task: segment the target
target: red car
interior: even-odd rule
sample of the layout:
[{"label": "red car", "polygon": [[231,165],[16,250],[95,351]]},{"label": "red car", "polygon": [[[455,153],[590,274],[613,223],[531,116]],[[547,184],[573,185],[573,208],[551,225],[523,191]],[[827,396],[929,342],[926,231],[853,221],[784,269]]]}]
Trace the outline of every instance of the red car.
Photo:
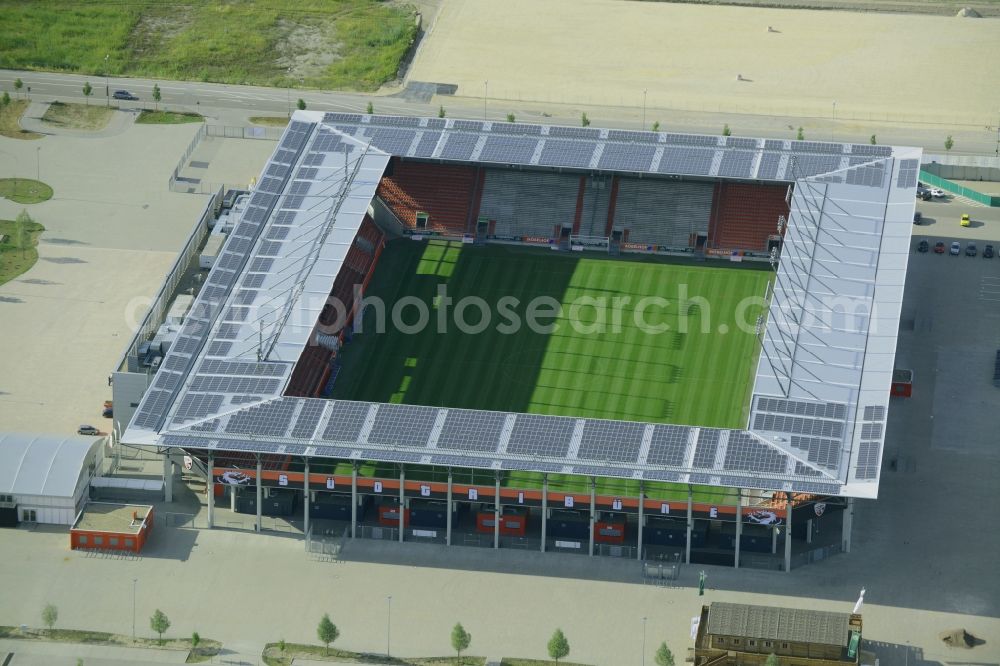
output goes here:
[{"label": "red car", "polygon": [[934,253],[943,254],[945,251],[945,243],[939,240],[934,246]]}]

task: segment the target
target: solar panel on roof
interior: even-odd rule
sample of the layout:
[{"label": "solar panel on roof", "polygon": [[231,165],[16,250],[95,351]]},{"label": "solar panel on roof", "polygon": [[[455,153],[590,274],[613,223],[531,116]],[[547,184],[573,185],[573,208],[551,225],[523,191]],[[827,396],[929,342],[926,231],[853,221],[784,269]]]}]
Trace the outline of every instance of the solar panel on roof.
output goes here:
[{"label": "solar panel on roof", "polygon": [[436,129],[445,129],[447,120],[438,118],[431,118],[427,119],[426,126],[427,128]]},{"label": "solar panel on roof", "polygon": [[329,419],[322,435],[322,439],[330,441],[341,441],[352,442],[356,441],[364,423],[370,408],[369,403],[363,403],[336,401],[331,406]]},{"label": "solar panel on roof", "polygon": [[550,138],[546,140],[538,162],[541,165],[553,165],[586,168],[590,164],[595,148],[595,144],[579,141],[555,139]]},{"label": "solar panel on roof", "polygon": [[324,114],[324,122],[329,123],[336,123],[340,122],[347,123],[360,123],[362,119],[361,114],[339,113],[332,112]]},{"label": "solar panel on roof", "polygon": [[438,448],[478,451],[495,451],[507,416],[505,413],[496,412],[450,409],[444,423],[437,441]]},{"label": "solar panel on roof", "polygon": [[721,431],[715,430],[700,430],[692,463],[695,468],[709,468],[713,467],[720,440]]},{"label": "solar panel on roof", "polygon": [[368,125],[377,126],[404,127],[419,127],[421,119],[419,117],[399,116],[372,116]]},{"label": "solar panel on roof", "polygon": [[714,147],[718,146],[719,137],[714,136],[679,134],[666,134],[666,143],[681,146],[699,146]]},{"label": "solar panel on roof", "polygon": [[591,139],[596,140],[600,138],[600,130],[596,129],[555,126],[549,127],[549,136],[556,137]]},{"label": "solar panel on roof", "polygon": [[234,343],[227,341],[214,341],[209,344],[206,354],[210,356],[228,356]]},{"label": "solar panel on roof", "polygon": [[766,152],[762,154],[756,177],[760,179],[772,180],[776,178],[778,169],[780,165],[781,154],[772,152]]},{"label": "solar panel on roof", "polygon": [[232,393],[251,393],[261,395],[269,395],[277,393],[280,387],[281,379],[266,379],[250,377],[229,376],[197,375],[191,382],[190,391]]},{"label": "solar panel on roof", "polygon": [[669,146],[665,148],[657,169],[661,173],[667,173],[697,175],[709,175],[715,151],[709,149]]},{"label": "solar panel on roof", "polygon": [[610,143],[605,145],[604,149],[598,164],[599,168],[605,170],[644,172],[648,171],[656,151],[656,145],[630,145]]},{"label": "solar panel on roof", "polygon": [[530,124],[524,124],[497,122],[493,122],[491,126],[491,132],[495,134],[516,135],[534,135],[536,136],[541,134],[541,126]]},{"label": "solar panel on roof", "polygon": [[304,399],[299,401],[302,405],[299,413],[295,421],[291,434],[292,437],[306,439],[311,439],[314,435],[317,426],[327,403],[323,400],[313,399]]},{"label": "solar panel on roof", "polygon": [[460,120],[455,120],[453,126],[455,130],[463,131],[480,132],[483,130],[483,122],[478,121]]},{"label": "solar panel on roof", "polygon": [[609,130],[606,138],[610,141],[633,142],[644,143],[659,143],[660,137],[659,133],[622,130]]},{"label": "solar panel on roof", "polygon": [[414,152],[414,157],[431,157],[441,136],[441,132],[424,132],[422,135]]},{"label": "solar panel on roof", "polygon": [[756,472],[769,472],[776,473],[784,471],[787,464],[787,456],[781,453],[776,449],[760,442],[757,438],[743,431],[730,431],[728,443],[722,467],[727,470],[746,470]]},{"label": "solar panel on roof", "polygon": [[726,137],[726,147],[733,148],[756,150],[758,146],[758,139],[749,138],[728,136],[730,137]]},{"label": "solar panel on roof", "polygon": [[726,151],[722,154],[722,158],[718,173],[719,176],[739,178],[750,178],[755,154],[750,152],[732,150],[734,151]]},{"label": "solar panel on roof", "polygon": [[568,418],[550,417],[528,414],[518,414],[506,451],[512,454],[535,455],[557,458],[563,458],[567,455],[570,443],[575,427],[575,420]]},{"label": "solar panel on roof", "polygon": [[392,155],[406,155],[414,139],[415,134],[414,130],[409,129],[371,128],[364,131],[365,136],[370,137],[372,145],[383,151]]},{"label": "solar panel on roof", "polygon": [[597,420],[587,420],[583,432],[577,457],[582,460],[587,459],[602,461],[635,462],[638,456],[646,424]]},{"label": "solar panel on roof", "polygon": [[368,437],[368,441],[378,444],[394,445],[425,446],[438,414],[438,408],[411,405],[383,404],[379,408],[374,425]]},{"label": "solar panel on roof", "polygon": [[474,150],[479,138],[477,134],[457,133],[454,132],[447,135],[446,142],[440,154],[441,159],[465,160],[469,160]]},{"label": "solar panel on roof", "polygon": [[529,162],[538,143],[538,138],[529,138],[501,136],[489,136],[479,156],[480,161],[507,163],[524,163]]},{"label": "solar panel on roof", "polygon": [[646,460],[649,464],[673,466],[682,466],[691,430],[685,427],[669,425],[657,425],[654,430]]},{"label": "solar panel on roof", "polygon": [[[278,399],[266,403],[245,408],[231,415],[225,429],[225,433],[248,434],[277,437],[283,437],[291,425],[291,419],[297,406],[296,401],[289,399]],[[276,380],[248,380],[260,382],[276,382]]]},{"label": "solar panel on roof", "polygon": [[223,396],[212,394],[202,394],[188,393],[183,398],[174,415],[175,420],[183,421],[203,418],[215,414],[221,406],[223,402]]}]

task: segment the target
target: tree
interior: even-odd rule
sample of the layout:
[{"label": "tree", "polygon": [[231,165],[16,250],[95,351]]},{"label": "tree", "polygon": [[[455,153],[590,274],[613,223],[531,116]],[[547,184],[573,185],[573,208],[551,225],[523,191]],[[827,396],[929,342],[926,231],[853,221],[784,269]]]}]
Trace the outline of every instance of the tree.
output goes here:
[{"label": "tree", "polygon": [[162,645],[163,640],[162,636],[169,628],[171,623],[166,615],[161,610],[156,609],[150,620],[150,628],[159,635],[159,640]]},{"label": "tree", "polygon": [[2,97],[0,100],[0,106],[6,106],[10,104],[11,99],[9,93],[6,91],[4,91]]},{"label": "tree", "polygon": [[516,121],[516,117],[514,113],[507,113],[506,117],[506,121],[509,123],[515,123]]},{"label": "tree", "polygon": [[[52,604],[48,604],[43,608],[42,615],[42,620],[45,626],[51,631],[58,619],[58,610],[56,606]],[[20,214],[18,217],[18,222],[20,222]],[[26,212],[21,214],[26,215]]]},{"label": "tree", "polygon": [[326,647],[327,655],[329,650],[329,644],[335,642],[339,636],[339,631],[330,619],[328,614],[324,614],[317,628],[317,635],[320,640]]},{"label": "tree", "polygon": [[300,98],[299,98],[296,105],[298,110],[305,110],[306,108],[306,103],[304,99]]},{"label": "tree", "polygon": [[85,97],[85,103],[89,106],[89,97],[92,95],[93,89],[88,80],[83,86],[82,91]]},{"label": "tree", "polygon": [[766,659],[765,666],[779,666],[779,661],[778,657],[775,653],[771,653]]},{"label": "tree", "polygon": [[660,122],[658,121],[654,121],[652,125],[652,131],[657,133],[660,129]]},{"label": "tree", "polygon": [[581,123],[583,127],[586,127],[590,125],[590,121],[585,111],[581,115]]},{"label": "tree", "polygon": [[802,127],[800,126],[797,131],[797,137],[796,135],[797,140],[801,141],[804,140],[804,131]]},{"label": "tree", "polygon": [[[30,215],[24,209],[15,217],[14,234],[14,243],[16,247],[20,249],[24,258],[29,242],[29,231],[34,222]],[[56,607],[52,605],[47,605],[43,611],[43,622],[51,610],[52,616],[52,623],[54,624],[58,616],[58,612]]]},{"label": "tree", "polygon": [[950,135],[948,135],[944,143],[944,148],[945,146],[946,151],[950,151],[953,148],[954,144],[953,137]]},{"label": "tree", "polygon": [[468,649],[471,642],[471,634],[468,633],[460,623],[456,623],[451,632],[451,646],[456,650],[459,660],[461,660],[461,651]]},{"label": "tree", "polygon": [[285,652],[286,648],[286,642],[284,638],[281,638],[278,642],[278,647],[282,654]]},{"label": "tree", "polygon": [[438,115],[439,118],[445,118],[446,116],[446,112],[442,104],[439,108]]},{"label": "tree", "polygon": [[561,629],[557,629],[550,639],[547,645],[548,655],[557,662],[561,659],[569,655],[570,651],[570,647],[566,638]]},{"label": "tree", "polygon": [[152,91],[152,98],[155,103],[154,109],[158,109],[158,103],[161,101],[162,97],[161,91],[158,84],[154,84]]},{"label": "tree", "polygon": [[16,92],[18,92],[22,89],[23,85],[24,85],[22,80],[20,78],[16,78],[14,82],[14,87]]},{"label": "tree", "polygon": [[374,113],[374,109],[373,102],[369,101],[366,106],[366,114],[371,115]]},{"label": "tree", "polygon": [[674,666],[675,663],[673,655],[666,643],[662,642],[655,655],[655,661],[658,666]]},{"label": "tree", "polygon": [[192,633],[191,642],[192,648],[197,648],[200,643],[200,634],[196,631]]},{"label": "tree", "polygon": [[877,139],[875,134],[871,134],[869,141],[871,145],[877,145]]},{"label": "tree", "polygon": [[722,132],[723,136],[730,136],[731,134],[731,130],[728,124],[725,124]]}]

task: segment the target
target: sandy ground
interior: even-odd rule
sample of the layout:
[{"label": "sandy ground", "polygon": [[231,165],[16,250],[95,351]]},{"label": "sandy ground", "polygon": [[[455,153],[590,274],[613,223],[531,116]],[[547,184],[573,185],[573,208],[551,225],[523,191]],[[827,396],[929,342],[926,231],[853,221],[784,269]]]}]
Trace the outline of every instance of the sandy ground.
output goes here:
[{"label": "sandy ground", "polygon": [[915,122],[941,122],[984,126],[997,124],[996,90],[1000,87],[1000,68],[987,66],[988,54],[998,55],[1000,21],[913,15],[764,9],[608,0],[511,0],[501,3],[484,0],[446,0],[433,30],[421,48],[409,76],[411,80],[458,84],[458,95],[481,98],[488,87],[488,99],[590,104],[595,106],[642,105],[644,88],[648,107],[701,111]]},{"label": "sandy ground", "polygon": [[[205,203],[204,197],[169,193],[166,188],[172,164],[196,132],[193,126],[134,126],[121,135],[101,139],[52,136],[34,142],[0,139],[0,150],[16,159],[0,161],[0,176],[36,176],[55,188],[52,200],[23,208],[46,227],[39,245],[39,261],[29,272],[0,287],[0,425],[5,431],[67,432],[86,422],[104,428],[100,413],[102,401],[111,397],[107,378],[148,302],[142,299],[154,295]],[[11,220],[23,207],[0,199],[0,217]]]}]

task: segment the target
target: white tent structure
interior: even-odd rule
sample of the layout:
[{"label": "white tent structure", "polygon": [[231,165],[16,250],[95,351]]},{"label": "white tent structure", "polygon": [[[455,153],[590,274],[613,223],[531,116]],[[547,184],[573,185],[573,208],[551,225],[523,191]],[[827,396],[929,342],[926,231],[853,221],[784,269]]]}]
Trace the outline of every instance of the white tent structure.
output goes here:
[{"label": "white tent structure", "polygon": [[88,498],[87,489],[91,478],[99,471],[104,438],[57,435],[44,435],[21,433],[0,433],[0,510],[8,519],[3,524],[20,522],[71,525]]}]

